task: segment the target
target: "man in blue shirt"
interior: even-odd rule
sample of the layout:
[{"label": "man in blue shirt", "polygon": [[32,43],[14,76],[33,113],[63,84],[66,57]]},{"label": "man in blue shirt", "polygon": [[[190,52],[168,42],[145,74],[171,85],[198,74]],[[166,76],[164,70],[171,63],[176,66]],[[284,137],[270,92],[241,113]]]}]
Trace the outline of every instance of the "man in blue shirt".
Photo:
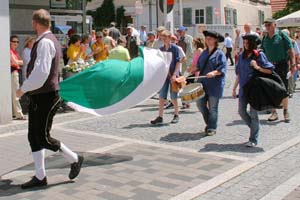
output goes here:
[{"label": "man in blue shirt", "polygon": [[[155,119],[150,122],[150,123],[154,125],[157,124],[162,124],[163,122],[163,110],[164,102],[167,97],[167,93],[169,89],[170,83],[175,81],[176,78],[179,74],[179,66],[180,60],[179,51],[178,47],[174,44],[171,43],[171,35],[170,31],[166,30],[161,33],[161,38],[164,42],[164,46],[160,47],[160,50],[163,51],[172,53],[172,60],[170,66],[168,75],[164,84],[160,91],[159,96],[159,116]],[[179,119],[178,112],[179,114],[178,108],[178,104],[177,99],[178,93],[174,91],[173,92],[171,88],[170,93],[171,100],[174,106],[174,116],[171,122],[172,123],[178,123]]]}]

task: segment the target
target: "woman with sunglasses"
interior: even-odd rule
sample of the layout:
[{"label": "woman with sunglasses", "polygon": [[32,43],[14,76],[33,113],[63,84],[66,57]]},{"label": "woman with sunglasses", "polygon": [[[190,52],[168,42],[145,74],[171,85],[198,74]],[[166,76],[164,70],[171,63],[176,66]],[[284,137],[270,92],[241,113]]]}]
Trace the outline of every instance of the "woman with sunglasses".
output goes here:
[{"label": "woman with sunglasses", "polygon": [[16,97],[16,92],[19,88],[19,69],[20,71],[22,64],[23,66],[23,62],[18,53],[17,50],[16,50],[19,44],[19,40],[18,36],[14,35],[10,37],[10,55],[11,75],[11,80],[12,100],[12,109],[13,119],[21,120],[25,120],[26,119],[23,114],[22,111],[21,104],[20,106],[19,98]]}]

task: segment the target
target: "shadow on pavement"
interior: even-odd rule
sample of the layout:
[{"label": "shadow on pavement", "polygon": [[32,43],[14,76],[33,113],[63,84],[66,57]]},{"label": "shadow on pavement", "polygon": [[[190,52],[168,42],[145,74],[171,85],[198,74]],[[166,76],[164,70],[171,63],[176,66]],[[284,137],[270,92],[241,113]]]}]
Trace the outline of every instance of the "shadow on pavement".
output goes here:
[{"label": "shadow on pavement", "polygon": [[146,104],[144,105],[140,104],[142,105],[137,105],[132,108],[140,108],[153,107],[158,107],[158,104]]},{"label": "shadow on pavement", "polygon": [[[84,156],[84,160],[82,166],[82,168],[105,165],[111,165],[117,163],[129,161],[133,160],[133,157],[124,155],[114,155],[107,153],[90,153],[86,152],[84,153],[79,153],[79,154]],[[66,161],[66,159],[59,154],[54,154],[54,155],[47,158],[46,161],[46,169],[58,169],[69,168],[70,164]],[[21,169],[24,170],[28,169],[32,170],[33,168],[33,163]]]},{"label": "shadow on pavement", "polygon": [[54,183],[49,184],[46,186],[36,188],[28,189],[21,189],[20,185],[18,184],[12,184],[13,181],[9,179],[4,179],[6,180],[0,180],[0,197],[10,196],[17,195],[17,194],[26,192],[44,190],[53,187],[68,184],[73,183],[75,182],[71,180]]},{"label": "shadow on pavement", "polygon": [[166,136],[160,138],[160,141],[172,142],[176,142],[191,141],[199,140],[204,137],[206,137],[205,131],[201,133],[171,133]]},{"label": "shadow on pavement", "polygon": [[157,124],[157,125],[150,124],[150,120],[149,123],[139,124],[131,124],[127,126],[123,127],[123,129],[129,129],[138,128],[142,128],[157,127],[170,126],[170,123]]},{"label": "shadow on pavement", "polygon": [[225,144],[209,143],[211,144],[206,144],[204,148],[200,149],[199,152],[234,152],[249,153],[253,153],[264,152],[264,149],[260,147],[258,147],[250,148],[245,146],[245,143],[231,144]]},{"label": "shadow on pavement", "polygon": [[[84,155],[84,161],[82,165],[82,168],[105,165],[111,165],[117,163],[129,161],[133,160],[133,157],[124,155],[114,155],[106,153],[107,154],[95,153],[79,153]],[[43,187],[36,188],[24,190],[20,188],[20,185],[16,184],[12,184],[13,180],[9,179],[0,179],[0,197],[16,195],[16,194],[31,191],[35,191],[66,184],[74,183],[75,182],[70,180],[54,183],[48,184],[47,186]],[[70,164],[59,154],[55,154],[46,158],[46,171],[50,169],[58,169],[69,168]],[[22,170],[20,171],[29,170],[34,171],[34,167],[33,163],[17,169],[15,171]],[[47,175],[54,173],[52,172]]]},{"label": "shadow on pavement", "polygon": [[[262,119],[258,121],[261,123],[259,124],[264,125],[276,125],[280,123],[285,123],[284,120],[278,120],[271,122],[266,119]],[[245,125],[246,127],[246,123],[242,120],[233,120],[233,121],[226,124],[226,126],[230,126],[241,125]]]}]

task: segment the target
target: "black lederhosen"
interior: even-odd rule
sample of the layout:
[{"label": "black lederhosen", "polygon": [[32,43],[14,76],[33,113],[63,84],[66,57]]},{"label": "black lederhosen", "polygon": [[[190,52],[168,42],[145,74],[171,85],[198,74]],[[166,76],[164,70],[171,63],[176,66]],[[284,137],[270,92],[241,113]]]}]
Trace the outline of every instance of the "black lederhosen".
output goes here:
[{"label": "black lederhosen", "polygon": [[60,98],[57,90],[52,92],[32,95],[29,95],[29,111],[28,134],[28,138],[32,152],[35,152],[45,148],[50,150],[55,151],[59,150],[60,146],[60,141],[55,139],[50,136],[50,131],[52,126],[53,118],[56,112],[59,107]]},{"label": "black lederhosen", "polygon": [[288,83],[287,74],[289,71],[289,66],[286,60],[282,60],[284,61],[277,62],[273,62],[274,66],[275,66],[275,70],[274,71],[279,75],[283,82],[288,92]]}]

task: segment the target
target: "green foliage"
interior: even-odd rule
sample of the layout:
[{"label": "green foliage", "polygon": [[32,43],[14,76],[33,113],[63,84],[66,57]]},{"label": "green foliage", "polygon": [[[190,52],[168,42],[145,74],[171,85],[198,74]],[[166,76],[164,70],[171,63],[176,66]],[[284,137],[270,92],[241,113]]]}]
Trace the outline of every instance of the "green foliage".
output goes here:
[{"label": "green foliage", "polygon": [[104,0],[101,6],[96,9],[96,11],[91,11],[87,12],[87,14],[92,15],[94,21],[94,25],[96,29],[101,29],[109,26],[110,22],[115,21],[115,8],[113,0]]},{"label": "green foliage", "polygon": [[278,11],[277,12],[273,14],[273,18],[277,19],[287,15],[296,11],[300,10],[300,1],[298,0],[288,0],[286,7],[282,10]]}]

